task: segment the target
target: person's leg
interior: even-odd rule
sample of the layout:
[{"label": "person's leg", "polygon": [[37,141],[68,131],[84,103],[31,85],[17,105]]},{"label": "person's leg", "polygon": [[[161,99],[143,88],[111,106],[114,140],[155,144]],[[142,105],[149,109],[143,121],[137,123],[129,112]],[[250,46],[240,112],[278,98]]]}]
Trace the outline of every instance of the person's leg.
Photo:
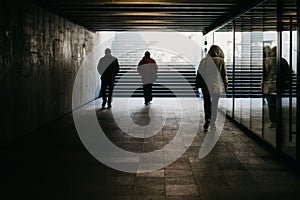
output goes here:
[{"label": "person's leg", "polygon": [[107,82],[102,80],[101,83],[101,88],[100,92],[102,97],[102,106],[103,108],[106,104],[107,99],[106,90],[107,86]]},{"label": "person's leg", "polygon": [[142,86],[144,87],[143,88],[144,94],[145,104],[148,104],[150,102],[150,98],[152,97],[149,96],[150,90],[150,86],[151,88],[150,84],[146,84]]},{"label": "person's leg", "polygon": [[111,105],[112,101],[112,97],[114,86],[114,81],[112,81],[108,83],[108,91],[109,89],[108,96],[108,106],[109,108],[113,105]]},{"label": "person's leg", "polygon": [[275,128],[277,114],[276,111],[276,95],[267,95],[266,99],[267,99],[269,111],[269,116],[271,123],[271,127],[274,127]]},{"label": "person's leg", "polygon": [[211,116],[211,128],[216,128],[215,125],[216,120],[218,111],[218,104],[220,96],[221,95],[215,94],[214,94],[210,97],[212,97],[211,112],[212,113]]},{"label": "person's leg", "polygon": [[210,95],[208,91],[202,90],[204,103],[204,108],[205,118],[206,122],[207,120],[211,120],[211,99]]},{"label": "person's leg", "polygon": [[153,100],[152,94],[152,90],[153,84],[151,84],[153,83],[149,84],[149,102]]},{"label": "person's leg", "polygon": [[101,89],[101,84],[102,86],[101,81],[101,80],[100,78],[97,84],[97,89],[99,92],[97,99],[98,98],[102,98]]},{"label": "person's leg", "polygon": [[144,99],[145,103],[144,101],[145,105],[147,102],[147,85],[145,84],[144,83],[143,88]]},{"label": "person's leg", "polygon": [[204,109],[205,119],[204,130],[207,130],[209,126],[211,119],[211,99],[210,95],[208,91],[202,89],[204,104]]}]

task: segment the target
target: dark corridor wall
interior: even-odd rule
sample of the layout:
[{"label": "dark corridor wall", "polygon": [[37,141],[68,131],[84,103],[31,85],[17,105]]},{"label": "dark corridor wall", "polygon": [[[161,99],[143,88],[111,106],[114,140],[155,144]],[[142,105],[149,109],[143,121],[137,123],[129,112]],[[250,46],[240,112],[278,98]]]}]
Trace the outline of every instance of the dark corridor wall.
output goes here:
[{"label": "dark corridor wall", "polygon": [[82,62],[85,55],[92,51],[99,41],[99,34],[93,33],[45,10],[29,3],[15,3],[12,1],[0,1],[0,75],[1,111],[0,146],[5,145],[41,126],[54,120],[71,111],[72,89],[75,77],[79,67]]}]

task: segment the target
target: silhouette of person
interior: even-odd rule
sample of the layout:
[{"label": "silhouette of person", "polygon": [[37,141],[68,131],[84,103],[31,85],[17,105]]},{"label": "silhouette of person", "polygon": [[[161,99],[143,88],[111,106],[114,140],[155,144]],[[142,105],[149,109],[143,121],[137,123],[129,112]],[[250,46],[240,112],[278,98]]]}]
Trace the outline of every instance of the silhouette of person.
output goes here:
[{"label": "silhouette of person", "polygon": [[[101,85],[100,94],[102,98],[102,108],[105,108],[106,102],[109,108],[113,107],[112,106],[112,95],[114,87],[115,78],[119,71],[119,63],[117,58],[111,55],[111,51],[108,47],[106,50],[105,48],[105,56],[100,59],[97,68],[98,72],[101,76]],[[107,93],[107,88],[108,90],[108,96]]]},{"label": "silhouette of person", "polygon": [[204,102],[205,122],[203,126],[204,130],[208,130],[209,126],[213,129],[217,129],[215,124],[217,116],[218,104],[220,96],[224,93],[224,89],[227,90],[228,85],[228,81],[227,72],[224,60],[224,54],[221,48],[216,45],[212,45],[209,50],[207,56],[200,61],[199,67],[197,71],[196,82],[196,89],[202,88]]},{"label": "silhouette of person", "polygon": [[145,101],[145,105],[146,105],[150,104],[153,98],[152,95],[152,87],[157,78],[158,67],[155,60],[150,57],[150,52],[148,51],[146,51],[144,56],[140,62],[139,62],[137,70],[141,77],[142,78],[143,88],[144,97]]},{"label": "silhouette of person", "polygon": [[[265,46],[263,54],[264,54],[263,63],[263,76],[261,84],[261,88],[266,99],[268,104],[269,113],[269,117],[271,124],[268,128],[276,128],[276,122],[277,114],[276,110],[277,102],[276,104],[277,98],[277,87],[278,89],[277,82],[277,47],[270,48],[270,46]],[[281,83],[283,88],[289,85],[289,76],[290,78],[289,69],[290,71],[289,66],[287,61],[283,58],[281,58],[281,63],[282,79]]]}]

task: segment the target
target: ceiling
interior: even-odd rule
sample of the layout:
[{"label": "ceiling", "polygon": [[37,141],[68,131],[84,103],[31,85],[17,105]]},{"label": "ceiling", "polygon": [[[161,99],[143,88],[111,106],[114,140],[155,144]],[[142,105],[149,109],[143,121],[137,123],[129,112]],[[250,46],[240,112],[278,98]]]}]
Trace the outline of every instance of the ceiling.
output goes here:
[{"label": "ceiling", "polygon": [[[241,16],[235,19],[235,30],[239,32],[264,31],[278,31],[278,8],[280,8],[282,13],[281,18],[281,25],[283,31],[287,31],[291,29],[296,31],[297,25],[297,4],[296,0],[283,0],[281,6],[277,6],[277,0],[269,0],[252,9],[248,12]],[[221,31],[232,31],[233,27],[232,28],[232,23],[229,23],[228,26],[225,26],[218,30]]]},{"label": "ceiling", "polygon": [[159,0],[141,0],[81,0],[33,0],[38,4],[59,15],[71,21],[92,31],[123,31],[135,29],[156,30],[161,30],[171,29],[177,31],[186,32],[193,31],[206,33],[216,28],[221,26],[235,17],[264,1],[262,0]]}]

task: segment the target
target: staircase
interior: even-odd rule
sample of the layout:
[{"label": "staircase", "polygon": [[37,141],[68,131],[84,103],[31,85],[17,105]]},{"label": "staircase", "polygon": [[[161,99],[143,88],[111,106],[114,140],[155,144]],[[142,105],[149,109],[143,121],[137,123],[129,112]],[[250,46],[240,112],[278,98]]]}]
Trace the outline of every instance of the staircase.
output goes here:
[{"label": "staircase", "polygon": [[[150,51],[151,57],[155,59],[159,67],[158,74],[158,79],[153,87],[153,97],[194,97],[198,96],[198,92],[194,91],[195,85],[195,67],[177,55],[171,54],[166,51],[159,49],[155,49],[155,41],[146,42],[139,33],[132,32],[122,33],[116,34],[111,48],[113,55],[119,59],[120,67],[120,72],[116,79],[116,84],[114,92],[114,97],[143,97],[142,83],[139,75],[136,70],[138,63],[144,55],[144,51]],[[240,66],[236,66],[234,73],[232,66],[227,65],[227,70],[229,82],[229,87],[227,93],[227,97],[233,97],[233,91],[235,98],[261,98],[262,96],[260,85],[263,74],[263,70],[261,64],[262,60],[256,60],[250,68],[249,58],[244,58],[244,59]],[[283,97],[294,96],[296,95],[297,78],[295,72],[292,75],[292,83],[291,92],[287,91],[282,92]],[[261,54],[261,52],[253,52],[256,53]]]},{"label": "staircase", "polygon": [[195,86],[195,67],[177,56],[160,49],[154,49],[156,40],[149,43],[145,42],[139,33],[127,32],[129,33],[121,33],[116,35],[112,44],[112,54],[118,58],[120,66],[120,71],[116,79],[116,85],[114,91],[114,97],[143,97],[143,93],[142,84],[140,76],[137,72],[137,65],[144,55],[144,51],[150,51],[152,59],[155,59],[158,65],[158,78],[153,87],[153,97],[195,97],[196,95],[194,90]]},{"label": "staircase", "polygon": [[[228,75],[229,85],[227,93],[227,97],[233,97],[233,89],[234,91],[234,97],[237,98],[261,98],[262,96],[261,83],[263,75],[263,70],[261,66],[255,67],[256,66],[248,67],[244,66],[240,67],[236,67],[234,75],[234,79],[235,81],[233,83],[233,71],[232,66],[227,66],[227,71]],[[297,80],[297,76],[293,71],[292,75],[292,79],[290,88],[285,89],[282,93],[282,97],[296,97]]]},{"label": "staircase", "polygon": [[242,68],[236,68],[235,71],[234,76],[235,80],[233,83],[233,71],[232,66],[227,66],[227,70],[229,83],[227,94],[227,97],[232,97],[233,95],[233,89],[235,94],[234,97],[239,98],[247,98],[251,97],[253,98],[257,97],[262,97],[262,91],[260,87],[261,82],[263,74],[263,70],[262,67],[251,67],[253,68],[242,66]]}]

